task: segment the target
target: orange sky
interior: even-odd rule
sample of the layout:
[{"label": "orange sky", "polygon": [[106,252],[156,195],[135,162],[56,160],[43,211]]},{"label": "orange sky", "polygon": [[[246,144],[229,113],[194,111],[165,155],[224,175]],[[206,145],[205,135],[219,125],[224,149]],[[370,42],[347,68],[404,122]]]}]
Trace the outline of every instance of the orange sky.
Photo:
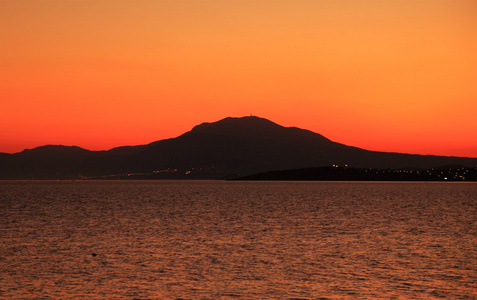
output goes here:
[{"label": "orange sky", "polygon": [[335,141],[372,150],[477,157],[477,4],[476,0],[400,0],[388,1],[366,0],[224,0],[208,1],[186,0],[109,0],[0,0],[0,152],[14,152],[46,144],[77,145],[90,150],[108,149],[116,146],[142,144],[179,135],[200,123],[216,121],[228,116],[256,115],[286,126],[295,126],[315,131]]}]

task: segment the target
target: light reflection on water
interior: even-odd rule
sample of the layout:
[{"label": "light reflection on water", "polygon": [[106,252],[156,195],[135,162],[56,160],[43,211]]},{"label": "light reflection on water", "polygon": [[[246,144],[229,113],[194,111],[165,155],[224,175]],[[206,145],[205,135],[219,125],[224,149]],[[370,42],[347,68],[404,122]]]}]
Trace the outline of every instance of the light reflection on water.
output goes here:
[{"label": "light reflection on water", "polygon": [[475,299],[477,295],[477,183],[254,182],[190,181],[84,181],[72,182],[0,181],[0,298],[103,298],[226,299],[275,298],[279,299],[392,298],[398,299],[435,298]]}]

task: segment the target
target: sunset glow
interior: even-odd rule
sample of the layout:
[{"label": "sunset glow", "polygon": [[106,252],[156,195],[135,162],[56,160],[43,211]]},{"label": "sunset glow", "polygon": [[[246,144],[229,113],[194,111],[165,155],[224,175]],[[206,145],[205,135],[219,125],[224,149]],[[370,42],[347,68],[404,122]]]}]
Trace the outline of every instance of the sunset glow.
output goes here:
[{"label": "sunset glow", "polygon": [[212,122],[230,116],[256,115],[285,126],[294,126],[315,131],[334,141],[371,150],[440,155],[477,157],[477,0],[332,1],[328,0],[218,1],[170,0],[161,1],[71,0],[0,0],[0,152],[12,153],[46,144],[76,145],[91,150],[106,150],[117,146],[145,144],[162,139],[175,137],[203,122]]}]

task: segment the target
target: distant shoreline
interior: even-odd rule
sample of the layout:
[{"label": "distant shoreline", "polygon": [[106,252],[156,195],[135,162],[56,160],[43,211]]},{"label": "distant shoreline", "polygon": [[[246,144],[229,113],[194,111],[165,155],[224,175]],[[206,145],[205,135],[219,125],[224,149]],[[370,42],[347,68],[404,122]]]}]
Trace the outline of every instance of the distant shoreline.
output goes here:
[{"label": "distant shoreline", "polygon": [[223,178],[194,178],[190,173],[174,170],[173,175],[169,172],[158,173],[154,172],[148,173],[129,173],[95,176],[86,176],[78,175],[69,177],[55,178],[2,178],[1,181],[94,181],[92,180],[104,181],[108,180],[115,181],[150,180],[164,180],[177,181],[181,180],[202,181],[212,180],[227,181],[381,181],[385,182],[396,181],[408,182],[412,181],[431,182],[477,182],[477,168],[465,168],[467,167],[450,168],[412,169],[414,168],[398,169],[358,168],[334,166],[271,171],[244,176],[230,175]]},{"label": "distant shoreline", "polygon": [[272,171],[231,179],[232,180],[250,181],[254,180],[275,181],[445,181],[477,181],[477,168],[443,168],[421,169],[382,169],[331,166],[327,167],[307,168],[300,169]]}]

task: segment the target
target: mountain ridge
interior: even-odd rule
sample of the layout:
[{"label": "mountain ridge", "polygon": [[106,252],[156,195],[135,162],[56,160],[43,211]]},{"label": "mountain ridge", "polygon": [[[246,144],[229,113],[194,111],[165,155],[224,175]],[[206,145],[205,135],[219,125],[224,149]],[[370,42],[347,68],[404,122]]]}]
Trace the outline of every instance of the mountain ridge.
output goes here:
[{"label": "mountain ridge", "polygon": [[380,152],[367,150],[334,142],[320,134],[308,130],[295,127],[284,127],[266,119],[254,116],[236,118],[228,117],[215,122],[205,122],[195,126],[190,130],[174,138],[159,140],[143,145],[115,147],[105,151],[92,151],[76,146],[47,145],[21,151],[15,154],[0,154],[0,179],[21,179],[36,178],[43,179],[93,177],[110,176],[116,174],[159,174],[164,178],[218,179],[245,176],[257,173],[277,170],[294,169],[338,165],[342,166],[347,165],[360,168],[427,168],[442,165],[462,165],[472,167],[477,165],[477,158],[407,154],[392,152]]}]

